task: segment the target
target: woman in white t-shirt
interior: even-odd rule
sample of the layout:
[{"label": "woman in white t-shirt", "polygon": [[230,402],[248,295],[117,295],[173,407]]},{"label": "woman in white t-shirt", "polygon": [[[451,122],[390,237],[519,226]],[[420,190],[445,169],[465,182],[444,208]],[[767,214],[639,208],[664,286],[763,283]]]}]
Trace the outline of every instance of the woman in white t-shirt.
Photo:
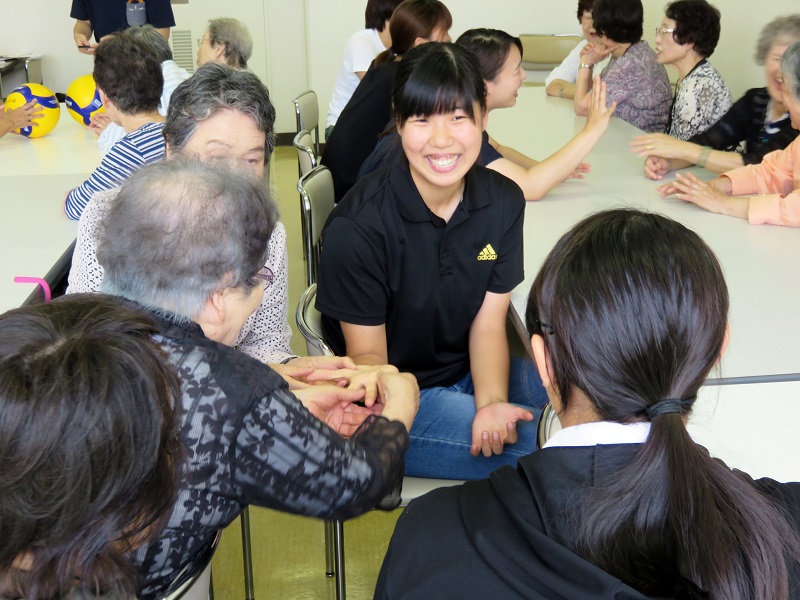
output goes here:
[{"label": "woman in white t-shirt", "polygon": [[401,0],[368,0],[365,12],[365,28],[352,35],[346,44],[342,63],[335,82],[326,120],[325,138],[328,138],[343,108],[344,108],[375,57],[392,45],[388,26],[391,15]]}]

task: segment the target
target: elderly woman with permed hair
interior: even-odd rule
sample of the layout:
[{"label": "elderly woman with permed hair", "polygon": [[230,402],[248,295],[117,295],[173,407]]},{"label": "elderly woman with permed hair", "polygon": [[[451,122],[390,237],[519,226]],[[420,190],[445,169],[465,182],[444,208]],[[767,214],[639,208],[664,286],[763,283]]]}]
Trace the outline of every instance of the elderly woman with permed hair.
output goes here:
[{"label": "elderly woman with permed hair", "polygon": [[[164,129],[167,156],[191,156],[208,163],[224,163],[235,170],[262,177],[274,148],[274,131],[275,112],[267,89],[257,76],[247,70],[236,70],[220,64],[211,63],[198,69],[194,75],[175,89]],[[239,350],[271,365],[289,379],[294,387],[306,385],[299,380],[321,373],[315,369],[336,369],[355,366],[349,359],[325,357],[296,357],[290,348],[291,332],[288,322],[288,275],[285,228],[278,222],[270,236],[264,267],[270,277],[263,291],[260,307],[247,320],[239,332],[235,344]],[[69,280],[68,293],[99,291],[104,272],[96,257],[98,230],[118,193],[118,188],[94,195],[81,216]]]},{"label": "elderly woman with permed hair", "polygon": [[772,151],[785,149],[797,136],[799,132],[793,128],[782,97],[781,59],[787,48],[793,43],[800,40],[800,15],[790,15],[776,18],[764,27],[759,38],[755,54],[755,62],[764,67],[766,87],[749,89],[721,119],[705,132],[693,136],[685,142],[663,134],[640,135],[631,143],[631,150],[646,158],[644,165],[645,176],[659,181],[667,172],[696,164],[718,173],[746,165],[760,163],[764,156]]},{"label": "elderly woman with permed hair", "polygon": [[[746,166],[726,172],[710,182],[704,182],[691,174],[684,175],[678,174],[676,181],[661,186],[659,190],[663,196],[674,194],[682,200],[696,204],[705,210],[748,220],[752,224],[773,224],[800,227],[800,139],[796,139],[786,149],[773,152],[765,156],[760,164]],[[793,129],[800,129],[800,42],[796,42],[784,52],[781,64],[783,101],[789,113]]]},{"label": "elderly woman with permed hair", "polygon": [[197,66],[199,67],[211,62],[227,65],[235,69],[246,69],[248,61],[252,54],[253,48],[252,38],[246,26],[237,19],[224,17],[210,20],[208,28],[198,43]]}]

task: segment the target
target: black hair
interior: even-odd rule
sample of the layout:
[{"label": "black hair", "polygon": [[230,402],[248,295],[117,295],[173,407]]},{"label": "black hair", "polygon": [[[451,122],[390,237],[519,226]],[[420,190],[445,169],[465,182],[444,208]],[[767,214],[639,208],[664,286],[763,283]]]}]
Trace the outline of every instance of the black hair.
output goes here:
[{"label": "black hair", "polygon": [[508,57],[512,46],[516,46],[522,56],[522,43],[518,37],[512,36],[504,31],[495,29],[480,28],[466,31],[456,40],[456,44],[460,45],[468,49],[477,57],[480,66],[482,78],[486,81],[494,81],[502,69]]},{"label": "black hair", "polygon": [[392,91],[392,105],[396,124],[401,128],[410,117],[447,113],[458,109],[463,110],[475,121],[474,102],[478,103],[482,112],[486,111],[486,88],[477,59],[469,50],[456,44],[441,42],[430,42],[413,48],[400,63],[394,79]]},{"label": "black hair", "polygon": [[[630,463],[587,489],[579,510],[579,553],[588,560],[651,597],[776,600],[788,598],[788,560],[796,561],[800,554],[798,538],[776,506],[757,491],[752,481],[709,456],[688,434],[682,419],[691,411],[699,389],[720,355],[725,338],[729,298],[722,271],[714,254],[698,235],[678,223],[660,215],[621,209],[594,214],[579,223],[560,239],[545,261],[531,289],[526,316],[529,331],[543,336],[558,395],[567,408],[574,392],[584,393],[601,419],[623,423],[651,420],[650,433]],[[648,417],[647,409],[663,399],[679,399],[681,411]]]},{"label": "black hair", "polygon": [[391,17],[393,12],[402,0],[368,0],[365,11],[365,29],[374,29],[380,32],[384,30],[386,23]]},{"label": "black hair", "polygon": [[374,61],[375,66],[389,62],[398,56],[402,56],[413,47],[417,38],[429,39],[437,27],[443,27],[448,31],[452,25],[452,17],[450,12],[444,4],[438,0],[404,0],[395,10],[391,17],[389,27],[392,44],[391,48],[379,54]]},{"label": "black hair", "polygon": [[577,18],[580,23],[584,13],[587,12],[592,13],[594,4],[594,0],[579,0],[578,3],[577,14]]},{"label": "black hair", "polygon": [[182,456],[173,403],[180,398],[180,383],[164,352],[151,338],[158,330],[150,318],[120,305],[120,300],[100,294],[63,296],[49,304],[31,305],[0,315],[0,541],[0,597],[50,599],[67,597],[74,588],[93,597],[113,592],[120,597],[135,597],[138,576],[126,553],[159,534],[175,498],[175,483]]},{"label": "black hair", "polygon": [[593,9],[593,27],[599,36],[604,36],[617,43],[637,43],[642,39],[643,31],[643,8],[641,0],[596,0]]},{"label": "black hair", "polygon": [[163,87],[163,77],[160,64],[145,43],[131,36],[112,35],[102,41],[95,50],[93,76],[96,84],[122,112],[132,115],[156,111],[159,105]]},{"label": "black hair", "polygon": [[712,55],[717,45],[720,35],[720,11],[705,0],[677,0],[667,5],[665,13],[666,17],[676,22],[673,38],[679,44],[694,44],[694,50],[701,56],[706,58]]}]

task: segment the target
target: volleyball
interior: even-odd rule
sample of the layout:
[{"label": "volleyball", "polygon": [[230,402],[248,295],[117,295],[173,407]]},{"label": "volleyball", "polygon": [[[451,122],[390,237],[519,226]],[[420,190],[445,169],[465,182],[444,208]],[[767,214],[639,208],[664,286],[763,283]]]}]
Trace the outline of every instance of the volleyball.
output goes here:
[{"label": "volleyball", "polygon": [[60,115],[60,106],[54,93],[43,85],[32,83],[26,83],[13,90],[6,99],[5,106],[6,111],[14,110],[33,100],[37,101],[41,108],[36,114],[43,114],[32,121],[37,125],[24,127],[14,131],[26,137],[33,138],[41,137],[51,132],[58,122]]},{"label": "volleyball", "polygon": [[101,112],[105,112],[93,78],[91,74],[87,74],[76,79],[69,86],[66,93],[65,103],[71,117],[78,122],[88,126],[93,115]]}]

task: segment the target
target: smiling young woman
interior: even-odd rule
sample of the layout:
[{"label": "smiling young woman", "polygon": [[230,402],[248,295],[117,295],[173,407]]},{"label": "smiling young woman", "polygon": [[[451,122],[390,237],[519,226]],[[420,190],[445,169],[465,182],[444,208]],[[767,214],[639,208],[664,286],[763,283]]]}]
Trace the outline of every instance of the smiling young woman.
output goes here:
[{"label": "smiling young woman", "polygon": [[406,457],[406,475],[467,479],[482,477],[503,464],[515,464],[518,457],[536,449],[534,420],[546,399],[531,360],[510,359],[505,324],[511,291],[522,281],[524,197],[517,184],[477,164],[487,112],[486,87],[474,54],[457,44],[429,43],[410,50],[399,65],[391,99],[402,149],[400,155],[384,167],[359,181],[336,207],[324,231],[316,307],[322,312],[324,336],[336,353],[345,353],[359,364],[390,363],[417,376],[421,389],[421,407],[410,434],[411,444]]}]

